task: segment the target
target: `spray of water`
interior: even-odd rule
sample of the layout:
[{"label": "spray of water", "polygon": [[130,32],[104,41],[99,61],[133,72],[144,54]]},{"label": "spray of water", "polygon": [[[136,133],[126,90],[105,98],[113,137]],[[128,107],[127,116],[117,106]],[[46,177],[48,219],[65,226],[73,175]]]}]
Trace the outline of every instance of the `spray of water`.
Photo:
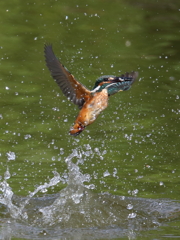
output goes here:
[{"label": "spray of water", "polygon": [[[160,201],[147,199],[131,198],[116,196],[106,193],[97,194],[92,191],[96,186],[90,183],[92,177],[88,174],[83,174],[80,170],[79,164],[82,164],[89,155],[93,155],[96,151],[92,151],[89,145],[87,151],[73,150],[72,154],[65,159],[68,171],[68,176],[64,177],[65,173],[60,176],[58,172],[53,172],[54,176],[50,181],[39,186],[27,196],[23,198],[19,197],[14,198],[15,194],[9,185],[7,180],[11,177],[8,167],[0,183],[0,190],[2,194],[0,196],[0,203],[6,206],[11,218],[10,221],[21,222],[21,234],[16,236],[30,232],[32,237],[32,232],[42,232],[45,234],[49,233],[51,236],[55,235],[64,237],[67,236],[71,239],[84,239],[83,236],[97,236],[106,238],[117,237],[126,235],[130,239],[134,239],[136,235],[137,231],[150,229],[161,225],[164,218],[166,222],[168,217],[172,219],[172,216],[180,207],[179,203],[165,200]],[[64,188],[57,194],[52,196],[47,194],[43,197],[35,197],[38,192],[44,193],[49,188],[58,184],[63,182]],[[13,225],[16,230],[11,231],[11,236],[14,232],[18,233],[17,224]],[[76,163],[72,162],[73,157],[77,159]],[[73,238],[76,234],[79,238]],[[42,228],[47,230],[42,230]],[[9,230],[4,232],[9,232]]]}]

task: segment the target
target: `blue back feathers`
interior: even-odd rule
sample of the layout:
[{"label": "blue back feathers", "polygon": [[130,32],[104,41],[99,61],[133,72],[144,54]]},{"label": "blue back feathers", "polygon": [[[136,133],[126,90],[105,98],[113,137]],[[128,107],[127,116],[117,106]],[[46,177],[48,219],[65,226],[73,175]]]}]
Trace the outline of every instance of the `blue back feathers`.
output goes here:
[{"label": "blue back feathers", "polygon": [[[107,75],[109,76],[103,76],[97,79],[93,89],[97,88],[97,92],[99,92],[103,90],[105,88],[107,89],[108,93],[109,96],[114,94],[120,91],[124,91],[130,89],[130,88],[132,84],[135,80],[137,78],[138,74],[137,72],[130,72],[132,73],[127,73],[119,77],[113,76]],[[98,87],[99,85],[99,89]]]}]

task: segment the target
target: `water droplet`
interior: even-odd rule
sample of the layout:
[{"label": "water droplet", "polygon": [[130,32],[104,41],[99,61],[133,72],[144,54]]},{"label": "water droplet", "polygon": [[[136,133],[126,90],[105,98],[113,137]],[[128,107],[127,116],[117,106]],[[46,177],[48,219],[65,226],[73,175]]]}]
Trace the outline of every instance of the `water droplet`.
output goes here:
[{"label": "water droplet", "polygon": [[44,189],[41,189],[42,194],[43,193],[46,193],[48,191],[45,187]]},{"label": "water droplet", "polygon": [[9,169],[8,168],[4,174],[4,179],[6,179],[6,180],[10,178],[11,176],[10,171],[9,173]]},{"label": "water droplet", "polygon": [[15,160],[16,156],[14,152],[8,151],[10,152],[6,153],[8,161],[13,160]]},{"label": "water droplet", "polygon": [[164,184],[162,181],[158,184],[161,186],[165,185]]},{"label": "water droplet", "polygon": [[125,43],[126,48],[127,47],[130,47],[131,45],[131,43],[128,39]]},{"label": "water droplet", "polygon": [[114,167],[113,176],[114,177],[115,177],[117,173],[117,169],[115,168]]},{"label": "water droplet", "polygon": [[169,81],[172,81],[176,79],[172,76],[168,78],[171,80]]},{"label": "water droplet", "polygon": [[128,215],[128,218],[132,218],[131,219],[136,217],[136,213],[132,213]]},{"label": "water droplet", "polygon": [[132,195],[137,195],[139,191],[137,190],[139,189],[136,189],[132,191]]},{"label": "water droplet", "polygon": [[110,175],[109,171],[107,169],[103,174],[104,177],[106,177]]},{"label": "water droplet", "polygon": [[24,137],[25,140],[26,138],[26,140],[32,137],[31,136],[30,134],[26,134]]},{"label": "water droplet", "polygon": [[133,209],[133,205],[132,204],[128,204],[127,207],[128,211],[129,210]]}]

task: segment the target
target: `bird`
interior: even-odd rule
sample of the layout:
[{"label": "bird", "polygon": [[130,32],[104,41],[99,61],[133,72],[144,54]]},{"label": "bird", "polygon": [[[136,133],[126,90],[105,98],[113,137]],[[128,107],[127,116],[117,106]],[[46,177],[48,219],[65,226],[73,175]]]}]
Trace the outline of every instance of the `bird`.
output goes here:
[{"label": "bird", "polygon": [[45,44],[44,48],[44,52],[46,64],[50,72],[52,77],[59,86],[64,95],[72,102],[79,107],[80,111],[75,121],[73,126],[69,130],[70,135],[76,136],[80,134],[86,127],[94,122],[99,114],[108,106],[108,100],[110,96],[118,92],[128,90],[138,76],[138,72],[133,71],[133,72],[123,74],[120,76],[106,75],[99,77],[96,81],[94,86],[92,90],[90,90],[74,78],[74,77],[69,71],[58,59],[55,55],[53,51],[52,44]]}]

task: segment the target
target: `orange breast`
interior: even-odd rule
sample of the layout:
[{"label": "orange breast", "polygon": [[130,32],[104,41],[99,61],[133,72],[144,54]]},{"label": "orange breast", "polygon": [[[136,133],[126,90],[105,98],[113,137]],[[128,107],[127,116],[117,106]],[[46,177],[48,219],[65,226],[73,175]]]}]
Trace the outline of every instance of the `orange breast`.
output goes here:
[{"label": "orange breast", "polygon": [[93,95],[84,105],[79,114],[75,122],[80,123],[84,126],[86,126],[94,122],[97,117],[108,105],[108,94],[106,89],[105,88],[102,92],[98,92]]}]

